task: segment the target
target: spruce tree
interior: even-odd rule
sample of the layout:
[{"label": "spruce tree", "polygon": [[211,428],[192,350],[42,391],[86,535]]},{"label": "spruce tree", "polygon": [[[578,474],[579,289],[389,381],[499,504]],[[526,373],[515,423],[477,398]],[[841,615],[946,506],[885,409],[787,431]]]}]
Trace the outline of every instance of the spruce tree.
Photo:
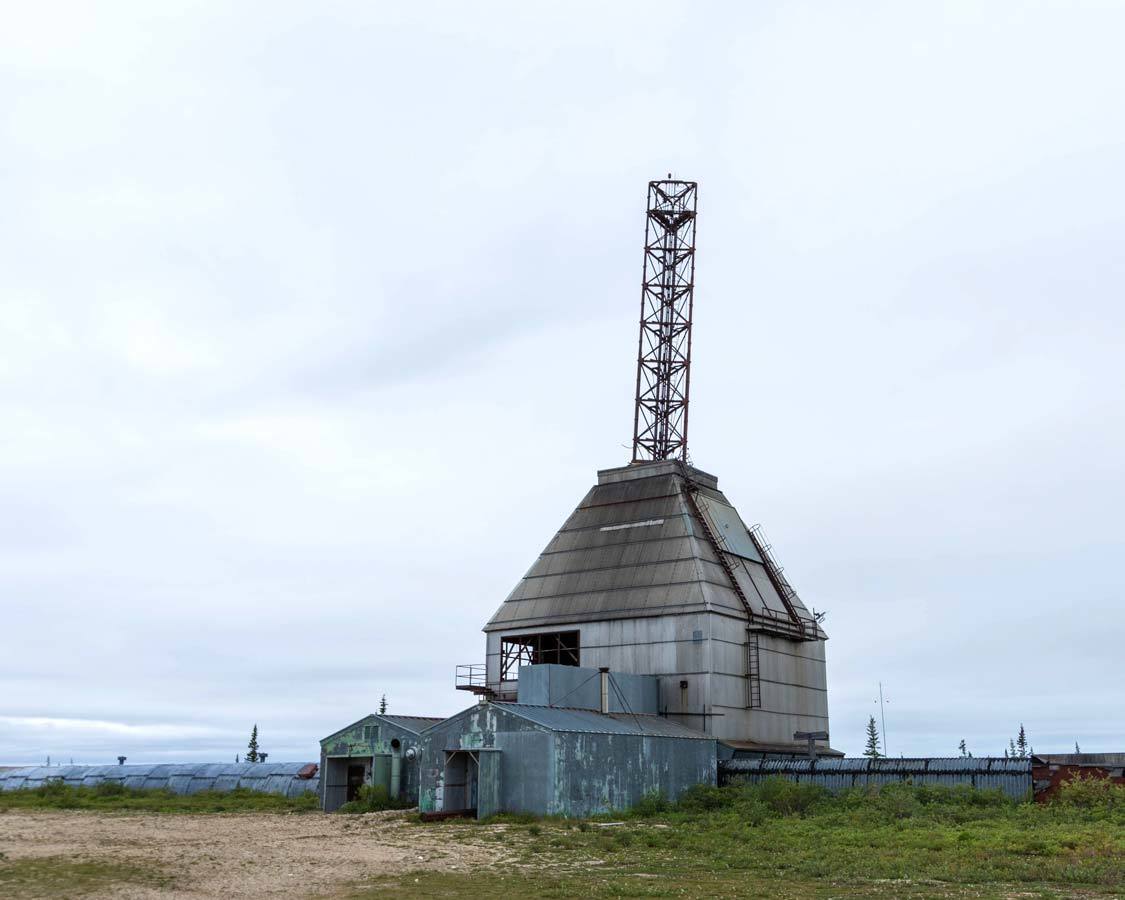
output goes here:
[{"label": "spruce tree", "polygon": [[1007,754],[1008,758],[1018,758],[1018,756],[1015,741],[1014,739],[1010,739],[1008,752]]},{"label": "spruce tree", "polygon": [[1081,754],[1081,752],[1078,741],[1076,739],[1075,744],[1075,754]]},{"label": "spruce tree", "polygon": [[248,749],[245,755],[245,761],[255,763],[259,761],[258,740],[258,727],[256,722],[253,727],[248,745]]},{"label": "spruce tree", "polygon": [[879,734],[874,717],[870,715],[866,730],[866,740],[865,749],[863,755],[874,759],[882,756],[879,745]]},{"label": "spruce tree", "polygon": [[1018,758],[1023,759],[1027,758],[1029,754],[1029,746],[1023,723],[1021,723],[1015,746],[1018,754]]},{"label": "spruce tree", "polygon": [[960,741],[959,746],[960,756],[964,758],[969,756],[967,749],[966,742],[963,737]]},{"label": "spruce tree", "polygon": [[386,713],[387,709],[387,702],[385,692],[381,697],[379,707],[379,714],[382,715]]}]

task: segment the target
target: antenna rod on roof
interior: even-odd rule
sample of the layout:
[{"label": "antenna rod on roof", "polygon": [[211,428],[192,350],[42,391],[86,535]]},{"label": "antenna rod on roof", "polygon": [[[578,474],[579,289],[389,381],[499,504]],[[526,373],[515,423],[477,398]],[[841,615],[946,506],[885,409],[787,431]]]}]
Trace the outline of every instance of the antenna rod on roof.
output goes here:
[{"label": "antenna rod on roof", "polygon": [[695,252],[695,231],[697,183],[671,179],[649,182],[639,336],[633,448],[633,462],[669,459],[687,460],[688,407]]}]

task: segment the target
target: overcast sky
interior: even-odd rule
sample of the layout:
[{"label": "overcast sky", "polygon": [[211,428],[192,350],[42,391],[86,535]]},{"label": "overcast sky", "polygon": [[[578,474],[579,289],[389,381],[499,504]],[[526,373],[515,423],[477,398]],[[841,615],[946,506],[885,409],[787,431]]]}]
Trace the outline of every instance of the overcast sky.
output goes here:
[{"label": "overcast sky", "polygon": [[375,709],[385,691],[391,712],[445,716],[469,704],[453,687],[454,664],[484,661],[482,626],[603,469],[628,461],[646,181],[670,173],[700,182],[691,451],[750,522],[763,522],[805,603],[827,611],[831,743],[855,755],[883,680],[890,754],[953,755],[962,736],[976,755],[999,754],[1022,721],[1036,750],[1125,750],[1123,506],[1125,286],[1125,9],[1119,2],[811,3],[275,3],[3,3],[0,57],[0,763],[224,760],[243,750],[253,722],[273,759],[315,760],[319,738]]}]

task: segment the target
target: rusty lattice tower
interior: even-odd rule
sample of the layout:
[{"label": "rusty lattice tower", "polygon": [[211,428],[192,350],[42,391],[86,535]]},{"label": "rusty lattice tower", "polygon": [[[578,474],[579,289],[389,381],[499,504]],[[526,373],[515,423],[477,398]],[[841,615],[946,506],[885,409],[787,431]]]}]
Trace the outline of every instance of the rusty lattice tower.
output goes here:
[{"label": "rusty lattice tower", "polygon": [[638,357],[633,448],[633,461],[687,459],[688,407],[694,274],[697,183],[675,180],[649,182]]}]

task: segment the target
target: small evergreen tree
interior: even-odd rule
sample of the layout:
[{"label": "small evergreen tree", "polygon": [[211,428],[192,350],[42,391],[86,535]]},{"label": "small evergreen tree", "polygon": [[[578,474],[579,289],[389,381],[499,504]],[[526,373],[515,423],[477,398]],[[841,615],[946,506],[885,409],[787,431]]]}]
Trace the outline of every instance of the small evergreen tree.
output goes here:
[{"label": "small evergreen tree", "polygon": [[1078,741],[1076,739],[1075,744],[1075,754],[1081,754],[1081,752]]},{"label": "small evergreen tree", "polygon": [[959,746],[960,756],[963,758],[970,756],[967,750],[966,742],[963,737],[960,741]]},{"label": "small evergreen tree", "polygon": [[870,715],[866,730],[866,740],[865,749],[863,755],[872,758],[878,758],[882,756],[880,750],[878,729],[874,717]]},{"label": "small evergreen tree", "polygon": [[258,738],[258,727],[256,722],[253,727],[248,745],[248,749],[245,758],[246,762],[255,763],[259,761]]},{"label": "small evergreen tree", "polygon": [[379,707],[379,714],[382,715],[386,713],[387,709],[387,702],[385,692],[381,697]]},{"label": "small evergreen tree", "polygon": [[1017,750],[1016,745],[1014,739],[1010,739],[1009,746],[1007,754],[1008,758],[1018,758]]},{"label": "small evergreen tree", "polygon": [[1028,758],[1029,754],[1029,745],[1023,724],[1021,723],[1015,745],[1017,750],[1018,758],[1023,759]]},{"label": "small evergreen tree", "polygon": [[235,759],[236,764],[240,763],[240,758],[239,754],[236,753],[236,761]]}]

